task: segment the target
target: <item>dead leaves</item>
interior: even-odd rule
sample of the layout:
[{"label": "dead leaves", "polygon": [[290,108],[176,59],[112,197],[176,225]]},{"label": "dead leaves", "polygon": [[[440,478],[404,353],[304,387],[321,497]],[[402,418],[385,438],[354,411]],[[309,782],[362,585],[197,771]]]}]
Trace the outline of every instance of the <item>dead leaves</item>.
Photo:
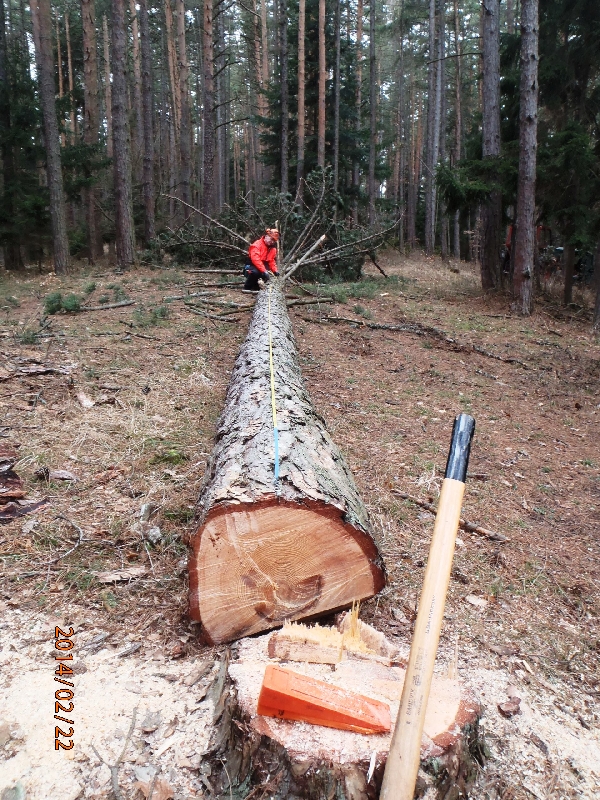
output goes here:
[{"label": "dead leaves", "polygon": [[136,781],[134,788],[139,790],[142,794],[145,800],[172,800],[175,796],[175,791],[171,785],[163,778],[157,778],[156,780],[148,781]]}]

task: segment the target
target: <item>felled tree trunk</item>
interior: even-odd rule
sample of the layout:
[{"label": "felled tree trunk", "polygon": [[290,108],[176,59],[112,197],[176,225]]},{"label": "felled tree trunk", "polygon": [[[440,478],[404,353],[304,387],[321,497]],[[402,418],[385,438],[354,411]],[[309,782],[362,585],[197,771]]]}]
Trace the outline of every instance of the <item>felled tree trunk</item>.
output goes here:
[{"label": "felled tree trunk", "polygon": [[[190,561],[190,616],[202,623],[206,640],[218,644],[282,625],[284,621],[312,617],[350,605],[355,600],[367,598],[381,590],[385,583],[385,568],[370,532],[367,514],[346,463],[327,431],[323,419],[315,412],[304,385],[298,363],[293,334],[282,291],[276,283],[259,294],[249,332],[236,360],[199,504],[200,525],[195,536]],[[278,485],[274,481],[274,438],[269,365],[269,305],[273,348],[280,468]]]},{"label": "felled tree trunk", "polygon": [[[242,641],[237,652],[223,660],[220,673],[210,690],[210,698],[215,705],[213,737],[205,757],[212,762],[211,782],[216,795],[226,797],[240,787],[249,793],[259,789],[273,800],[309,798],[313,800],[375,800],[379,795],[392,733],[363,734],[258,715],[257,703],[265,668],[269,661],[269,635]],[[479,728],[480,706],[469,687],[454,679],[435,674],[427,709],[415,797],[431,800],[454,800],[466,796],[479,771],[485,747]],[[356,692],[389,705],[393,729],[398,710],[404,677],[404,669],[372,663],[345,660],[335,665],[284,663],[286,668],[324,681],[349,692]]]}]

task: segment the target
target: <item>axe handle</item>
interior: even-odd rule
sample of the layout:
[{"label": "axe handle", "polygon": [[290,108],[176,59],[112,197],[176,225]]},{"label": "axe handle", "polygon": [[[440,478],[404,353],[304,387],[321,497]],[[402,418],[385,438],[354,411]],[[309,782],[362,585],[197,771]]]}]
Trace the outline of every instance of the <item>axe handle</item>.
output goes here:
[{"label": "axe handle", "polygon": [[420,759],[421,740],[441,628],[464,492],[470,445],[475,425],[472,417],[461,413],[455,420],[445,476],[442,486],[425,575],[398,714],[387,761],[379,800],[413,800]]}]

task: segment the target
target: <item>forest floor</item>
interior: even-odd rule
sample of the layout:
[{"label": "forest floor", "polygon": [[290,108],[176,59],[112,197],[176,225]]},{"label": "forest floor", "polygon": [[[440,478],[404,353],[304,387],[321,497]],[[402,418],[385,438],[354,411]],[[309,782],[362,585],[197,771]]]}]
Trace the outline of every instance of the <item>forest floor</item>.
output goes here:
[{"label": "forest floor", "polygon": [[[111,798],[110,773],[90,745],[111,765],[128,743],[118,776],[126,798],[145,798],[158,767],[153,799],[210,797],[210,774],[202,759],[211,722],[209,683],[218,651],[203,647],[187,617],[186,553],[194,509],[233,362],[246,333],[249,311],[221,320],[191,314],[177,297],[198,290],[198,280],[210,281],[183,268],[141,269],[117,276],[106,266],[60,279],[52,275],[3,276],[0,285],[0,446],[19,445],[16,467],[29,499],[48,501],[31,513],[0,525],[0,792],[21,782],[28,800]],[[362,617],[407,647],[433,525],[433,515],[396,494],[395,490],[435,502],[442,479],[453,419],[460,410],[473,414],[477,422],[462,516],[506,537],[505,543],[460,530],[439,657],[441,667],[458,652],[459,676],[476,687],[483,704],[482,726],[490,753],[470,797],[479,800],[600,797],[600,342],[591,335],[588,298],[565,311],[550,292],[528,320],[510,314],[508,297],[483,295],[475,269],[462,263],[454,273],[438,259],[382,254],[387,281],[370,264],[361,283],[306,288],[333,296],[337,303],[290,308],[303,374],[313,400],[348,461],[368,509],[388,568],[389,584],[378,597],[362,605]],[[73,750],[54,752],[54,625],[74,629],[75,678]],[[88,296],[88,304],[131,298],[136,304],[109,310],[51,316],[40,331],[45,296],[56,290]],[[507,690],[522,697],[520,713],[505,719],[496,706],[508,699]],[[238,287],[213,288],[219,298],[247,304]],[[138,719],[130,741],[126,738],[135,707]],[[403,330],[368,328],[372,323],[403,326]]]}]

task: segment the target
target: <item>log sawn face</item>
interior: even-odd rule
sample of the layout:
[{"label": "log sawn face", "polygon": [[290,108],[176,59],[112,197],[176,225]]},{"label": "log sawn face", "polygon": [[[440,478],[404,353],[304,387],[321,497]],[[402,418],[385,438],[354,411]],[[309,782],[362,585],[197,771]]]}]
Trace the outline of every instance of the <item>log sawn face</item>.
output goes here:
[{"label": "log sawn face", "polygon": [[[369,529],[367,513],[345,460],[326,429],[324,419],[314,410],[302,378],[293,333],[283,294],[277,281],[272,287],[260,292],[246,339],[235,362],[223,410],[217,426],[216,440],[198,505],[199,527],[193,539],[189,565],[190,581],[190,617],[202,623],[206,639],[217,644],[281,625],[286,619],[302,619],[335,610],[375,594],[385,586],[385,567]],[[274,483],[274,443],[269,360],[269,294],[280,462],[278,487]]]}]

